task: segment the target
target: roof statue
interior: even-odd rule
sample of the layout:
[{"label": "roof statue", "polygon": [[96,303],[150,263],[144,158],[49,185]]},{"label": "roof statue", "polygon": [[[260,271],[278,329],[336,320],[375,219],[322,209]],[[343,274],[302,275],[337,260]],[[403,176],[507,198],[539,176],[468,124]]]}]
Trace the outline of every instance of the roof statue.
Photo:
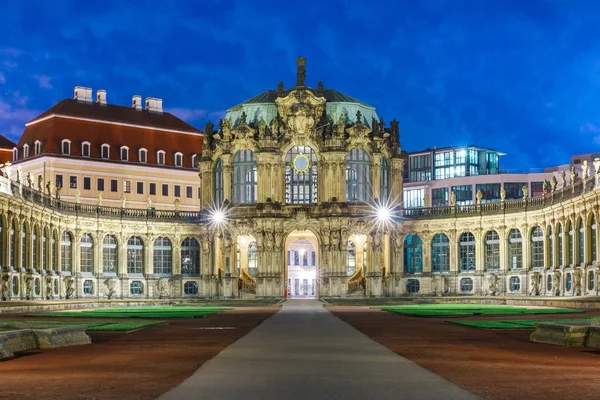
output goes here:
[{"label": "roof statue", "polygon": [[306,60],[303,56],[299,56],[296,61],[297,67],[297,81],[296,86],[305,86],[306,71],[305,68],[306,64]]}]

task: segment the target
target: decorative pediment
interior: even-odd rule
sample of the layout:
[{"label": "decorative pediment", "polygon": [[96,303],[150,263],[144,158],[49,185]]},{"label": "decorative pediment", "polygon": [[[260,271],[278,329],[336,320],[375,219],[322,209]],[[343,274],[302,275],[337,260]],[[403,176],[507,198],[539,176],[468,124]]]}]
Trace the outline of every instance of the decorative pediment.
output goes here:
[{"label": "decorative pediment", "polygon": [[242,113],[241,122],[231,133],[235,139],[232,140],[231,151],[233,155],[239,150],[244,150],[249,149],[255,151],[256,149],[256,142],[255,137],[257,130],[249,126],[246,121],[246,117],[245,113]]},{"label": "decorative pediment", "polygon": [[278,98],[275,101],[280,116],[287,130],[299,135],[308,136],[313,134],[317,122],[320,121],[324,111],[326,102],[325,98],[316,96],[311,90],[305,89],[294,89],[287,96]]},{"label": "decorative pediment", "polygon": [[369,127],[362,123],[357,123],[346,129],[347,134],[349,135],[347,139],[347,149],[357,148],[368,149],[370,145],[370,140],[368,135],[372,131]]}]

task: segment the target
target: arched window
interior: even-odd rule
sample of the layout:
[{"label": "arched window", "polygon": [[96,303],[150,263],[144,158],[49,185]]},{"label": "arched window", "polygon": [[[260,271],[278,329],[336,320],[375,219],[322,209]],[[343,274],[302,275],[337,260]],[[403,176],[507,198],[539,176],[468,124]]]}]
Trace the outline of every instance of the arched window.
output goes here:
[{"label": "arched window", "polygon": [[584,255],[585,232],[585,228],[584,223],[582,218],[581,217],[579,221],[578,238],[578,252],[577,263],[579,264],[583,264],[585,260]]},{"label": "arched window", "polygon": [[214,201],[215,205],[220,205],[224,202],[223,183],[223,166],[222,159],[218,158],[214,165],[213,172],[213,191]]},{"label": "arched window", "polygon": [[93,273],[93,240],[90,234],[83,234],[81,238],[80,247],[80,268],[81,272]]},{"label": "arched window", "polygon": [[41,142],[38,140],[37,139],[34,143],[34,155],[38,156],[41,152]]},{"label": "arched window", "polygon": [[418,273],[422,272],[422,241],[419,236],[415,235],[410,235],[405,238],[404,244],[404,271],[411,274]]},{"label": "arched window", "polygon": [[101,157],[104,159],[109,159],[110,157],[110,145],[109,145],[105,143],[101,145]]},{"label": "arched window", "polygon": [[432,272],[445,272],[449,271],[450,257],[450,251],[449,240],[447,236],[443,233],[439,233],[433,236],[431,245],[432,259]]},{"label": "arched window", "polygon": [[381,163],[381,167],[380,198],[384,200],[388,199],[390,195],[390,165],[386,158],[382,156]]},{"label": "arched window", "polygon": [[10,235],[9,244],[9,265],[13,270],[16,266],[15,261],[16,255],[16,225],[14,220],[13,220],[9,234]]},{"label": "arched window", "polygon": [[515,276],[511,277],[510,276],[509,287],[510,291],[513,292],[518,292],[520,289],[520,278]]},{"label": "arched window", "polygon": [[465,232],[460,235],[459,240],[459,259],[460,271],[474,271],[476,267],[476,244],[474,235],[470,232]]},{"label": "arched window", "polygon": [[597,261],[597,246],[596,242],[597,238],[597,230],[595,216],[593,215],[591,216],[590,227],[590,241],[589,245],[590,249],[590,263],[598,262]]},{"label": "arched window", "polygon": [[240,204],[257,203],[257,166],[254,154],[251,150],[242,150],[237,151],[233,159],[233,203]]},{"label": "arched window", "polygon": [[35,226],[32,230],[31,241],[31,265],[33,270],[37,272],[38,266],[38,239],[37,241],[38,233],[38,228],[39,227]]},{"label": "arched window", "polygon": [[126,146],[121,146],[120,151],[120,160],[123,161],[129,161],[129,148]]},{"label": "arched window", "polygon": [[176,153],[175,154],[175,166],[180,167],[182,167],[182,163],[183,157],[182,153],[178,152]]},{"label": "arched window", "polygon": [[563,238],[562,225],[559,223],[557,226],[557,233],[558,241],[557,245],[558,253],[558,260],[559,266],[563,266],[564,265],[563,244],[564,246]]},{"label": "arched window", "polygon": [[158,237],[154,242],[154,251],[153,255],[154,267],[154,275],[171,275],[172,271],[172,248],[171,241],[166,237]]},{"label": "arched window", "polygon": [[192,168],[198,168],[197,159],[197,154],[193,154],[191,157],[191,162]]},{"label": "arched window", "polygon": [[48,264],[47,258],[48,234],[46,229],[43,229],[42,232],[41,249],[42,259],[42,263],[41,265],[42,271],[47,271],[47,262]]},{"label": "arched window", "polygon": [[139,162],[142,163],[147,163],[147,149],[144,148],[140,148],[138,152]]},{"label": "arched window", "polygon": [[111,235],[106,235],[103,241],[103,272],[106,274],[116,274],[118,266],[118,242],[115,236]]},{"label": "arched window", "polygon": [[485,248],[485,270],[495,270],[500,268],[500,251],[499,246],[500,242],[498,233],[495,231],[488,231],[485,236],[484,244]]},{"label": "arched window", "polygon": [[18,160],[18,150],[16,147],[14,148],[13,149],[12,161],[14,162]]},{"label": "arched window", "polygon": [[551,224],[547,226],[548,231],[547,235],[548,239],[549,264],[550,268],[555,266],[554,249],[555,248],[554,243],[554,237]]},{"label": "arched window", "polygon": [[70,155],[70,150],[71,141],[67,139],[63,139],[65,140],[62,140],[62,154],[65,155]]},{"label": "arched window", "polygon": [[61,256],[61,271],[65,271],[72,272],[72,248],[71,243],[72,241],[70,233],[63,231],[61,238],[60,246]]},{"label": "arched window", "polygon": [[347,276],[353,276],[356,271],[356,250],[355,245],[352,241],[348,240],[347,245],[346,268],[347,272]]},{"label": "arched window", "polygon": [[29,156],[29,146],[28,144],[24,144],[23,147],[23,158],[28,158]]},{"label": "arched window", "polygon": [[157,152],[157,164],[164,165],[165,163],[165,152],[164,150],[160,150],[158,151]]},{"label": "arched window", "polygon": [[508,239],[508,269],[517,269],[522,268],[522,237],[520,231],[517,229],[513,229],[509,232]]},{"label": "arched window", "polygon": [[198,241],[194,238],[187,238],[183,240],[181,247],[181,271],[182,275],[187,276],[200,276],[200,246]]},{"label": "arched window", "polygon": [[318,186],[317,165],[317,158],[313,149],[308,146],[295,146],[290,149],[286,155],[285,162],[285,200],[287,204],[315,204],[318,200],[317,190]]},{"label": "arched window", "polygon": [[58,236],[57,231],[54,231],[52,235],[50,249],[50,253],[51,267],[52,271],[57,271],[57,251],[56,253],[57,248],[56,248],[58,241]]},{"label": "arched window", "polygon": [[136,237],[130,237],[127,243],[127,270],[128,274],[143,274],[144,250],[144,243],[140,237],[134,236]]},{"label": "arched window", "polygon": [[21,238],[21,267],[23,270],[27,269],[27,228],[25,224],[22,225]]},{"label": "arched window", "polygon": [[258,255],[257,242],[253,241],[249,243],[248,248],[248,272],[250,276],[255,277],[256,277],[258,270]]},{"label": "arched window", "polygon": [[362,149],[354,148],[347,153],[346,160],[346,202],[368,202],[370,195],[370,158],[367,152]]},{"label": "arched window", "polygon": [[543,246],[544,242],[543,240],[544,238],[542,229],[539,225],[531,231],[530,242],[531,256],[530,254],[531,264],[531,268],[540,268],[544,267],[544,250]]},{"label": "arched window", "polygon": [[90,157],[90,146],[91,146],[90,142],[85,141],[85,142],[82,143],[81,154],[84,157]]},{"label": "arched window", "polygon": [[568,265],[573,265],[574,263],[574,234],[573,225],[569,219],[567,222],[567,226],[565,230],[567,233],[567,253]]}]

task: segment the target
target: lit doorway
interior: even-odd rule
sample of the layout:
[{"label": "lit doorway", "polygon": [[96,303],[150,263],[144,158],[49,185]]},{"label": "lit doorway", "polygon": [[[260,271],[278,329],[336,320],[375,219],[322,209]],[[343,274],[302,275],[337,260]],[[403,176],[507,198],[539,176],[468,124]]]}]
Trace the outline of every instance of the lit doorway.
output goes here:
[{"label": "lit doorway", "polygon": [[311,231],[294,231],[288,237],[286,241],[286,248],[285,261],[287,266],[286,271],[286,298],[318,298],[318,244],[316,236]]}]

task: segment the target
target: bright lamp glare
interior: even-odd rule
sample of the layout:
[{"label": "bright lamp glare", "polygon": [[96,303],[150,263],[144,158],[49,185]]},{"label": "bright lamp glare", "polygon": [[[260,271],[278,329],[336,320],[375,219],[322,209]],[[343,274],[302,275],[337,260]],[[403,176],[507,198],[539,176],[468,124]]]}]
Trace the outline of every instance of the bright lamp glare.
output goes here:
[{"label": "bright lamp glare", "polygon": [[388,222],[391,218],[391,210],[388,208],[384,206],[379,206],[377,209],[377,219],[381,222]]},{"label": "bright lamp glare", "polygon": [[224,222],[225,220],[225,215],[223,211],[221,210],[215,210],[212,214],[211,216],[213,223],[218,224],[220,224]]}]

